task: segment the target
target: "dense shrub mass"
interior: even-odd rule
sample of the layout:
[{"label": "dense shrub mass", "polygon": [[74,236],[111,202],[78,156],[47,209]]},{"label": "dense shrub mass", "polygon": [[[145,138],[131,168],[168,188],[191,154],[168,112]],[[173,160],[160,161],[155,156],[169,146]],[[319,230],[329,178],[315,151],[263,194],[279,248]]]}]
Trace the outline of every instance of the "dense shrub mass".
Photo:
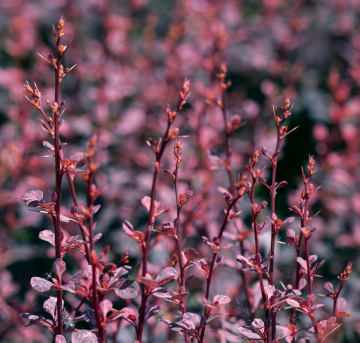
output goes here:
[{"label": "dense shrub mass", "polygon": [[360,96],[360,61],[359,2],[347,0],[281,2],[276,0],[250,1],[227,0],[179,1],[152,0],[112,1],[6,1],[0,1],[0,157],[0,227],[0,341],[5,342],[147,342],[310,342],[359,342],[359,300],[360,193]]}]

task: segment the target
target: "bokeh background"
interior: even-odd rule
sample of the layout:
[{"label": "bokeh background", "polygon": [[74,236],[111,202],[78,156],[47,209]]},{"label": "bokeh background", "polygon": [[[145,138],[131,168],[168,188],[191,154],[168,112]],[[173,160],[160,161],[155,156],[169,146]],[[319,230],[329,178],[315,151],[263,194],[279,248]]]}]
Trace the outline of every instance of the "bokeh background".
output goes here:
[{"label": "bokeh background", "polygon": [[[217,156],[225,157],[224,126],[220,110],[208,104],[221,94],[216,76],[222,63],[226,63],[232,84],[227,93],[228,116],[240,115],[244,123],[232,138],[234,174],[243,171],[255,145],[273,150],[275,142],[272,106],[281,106],[288,95],[294,107],[287,126],[299,128],[287,138],[280,156],[277,181],[287,180],[289,184],[277,197],[278,216],[285,218],[291,215],[288,207],[299,204],[301,166],[305,167],[309,154],[315,155],[317,172],[314,176],[314,184],[321,187],[312,201],[311,214],[321,211],[314,222],[318,229],[311,242],[311,251],[326,261],[315,284],[317,293],[324,294],[323,283],[330,280],[337,286],[337,277],[349,261],[354,261],[354,271],[342,294],[348,301],[347,311],[356,314],[346,319],[336,338],[336,342],[359,342],[360,332],[359,312],[360,182],[360,2],[356,0],[296,1],[264,0],[180,0],[98,0],[48,1],[0,0],[0,327],[0,342],[49,342],[49,334],[35,326],[24,328],[18,314],[23,312],[40,313],[43,299],[31,289],[29,281],[34,276],[43,277],[51,268],[54,252],[38,235],[41,230],[52,228],[48,217],[28,211],[21,200],[24,193],[32,189],[41,189],[48,200],[54,189],[53,162],[41,142],[48,138],[37,122],[38,113],[25,98],[24,81],[36,82],[45,98],[53,99],[53,72],[37,53],[47,56],[53,52],[52,28],[62,15],[66,18],[65,41],[73,40],[64,60],[65,67],[77,66],[63,79],[61,96],[66,102],[65,122],[61,130],[62,140],[67,143],[65,155],[85,150],[87,140],[95,131],[99,137],[96,159],[102,165],[96,176],[97,185],[104,191],[97,202],[103,206],[97,215],[97,230],[104,235],[97,246],[112,245],[108,260],[115,262],[129,249],[135,277],[139,252],[136,243],[126,236],[121,228],[123,220],[129,220],[139,230],[145,230],[147,215],[139,200],[150,192],[154,157],[146,142],[149,137],[158,138],[166,127],[166,105],[175,106],[184,78],[191,79],[191,93],[188,103],[175,122],[183,138],[183,162],[181,170],[181,190],[193,189],[197,200],[187,205],[183,228],[186,235],[186,246],[196,248],[202,256],[210,258],[212,251],[201,241],[201,236],[215,236],[225,205],[217,187],[228,187],[227,175],[217,162]],[[213,294],[227,292],[234,300],[233,307],[240,312],[244,302],[240,277],[229,268],[239,250],[235,241],[234,248],[227,252],[227,266],[218,267]],[[295,261],[293,249],[278,244],[277,279],[285,283],[293,282]],[[150,271],[166,266],[174,248],[169,239],[154,233],[156,247],[151,255]],[[205,277],[195,274],[189,282],[189,311],[201,314]],[[161,173],[157,198],[172,209],[165,219],[172,221],[176,214],[172,185],[167,175]],[[151,336],[148,328],[149,342],[179,342],[180,335],[164,334],[165,325],[153,319]],[[220,325],[218,321],[214,329],[222,335],[223,342],[235,341],[236,325]],[[110,329],[114,342],[132,342],[132,329],[122,325],[116,339],[117,326]],[[78,270],[84,262],[75,252],[67,261],[69,275]],[[64,181],[62,211],[66,216],[72,203],[68,186]],[[250,228],[248,202],[244,200],[240,205],[243,226]],[[173,153],[170,145],[163,162],[164,169],[174,169]],[[85,187],[79,177],[76,184],[79,199],[85,201]],[[267,192],[259,187],[256,195],[259,201],[270,199]],[[262,238],[263,254],[267,254],[268,232]],[[264,177],[269,180],[269,165],[263,157]],[[68,224],[64,229],[70,234],[77,233],[77,226]],[[331,310],[331,303],[325,301],[324,313]],[[75,300],[69,296],[67,302],[70,307]],[[251,251],[251,237],[246,246]],[[284,241],[285,232],[278,239]]]}]

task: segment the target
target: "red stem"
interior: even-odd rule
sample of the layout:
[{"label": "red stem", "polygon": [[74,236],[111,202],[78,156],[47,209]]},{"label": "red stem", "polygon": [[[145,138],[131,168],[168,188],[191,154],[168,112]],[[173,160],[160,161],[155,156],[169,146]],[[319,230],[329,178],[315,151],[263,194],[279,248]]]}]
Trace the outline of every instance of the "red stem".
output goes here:
[{"label": "red stem", "polygon": [[93,173],[92,168],[92,160],[90,155],[88,158],[89,174],[87,180],[87,207],[90,214],[88,218],[88,226],[90,246],[90,262],[92,266],[92,293],[93,291],[92,300],[92,305],[94,312],[96,323],[98,330],[98,342],[100,343],[107,342],[107,337],[105,328],[101,319],[100,312],[99,301],[97,289],[96,275],[97,265],[97,259],[96,252],[94,247],[93,232],[93,217],[92,213],[93,205],[93,198],[91,193]]},{"label": "red stem", "polygon": [[[56,259],[62,258],[62,234],[60,226],[60,211],[61,193],[62,173],[60,159],[61,158],[59,132],[59,117],[57,111],[53,111],[54,135],[54,139],[53,139],[55,151],[55,171],[56,189],[55,212],[54,225],[55,245]],[[58,288],[57,295],[57,309],[58,317],[57,330],[57,334],[63,335],[63,325],[62,302],[62,298],[63,290]],[[58,55],[55,72],[55,102],[59,105],[60,93],[60,77],[59,73],[60,69],[62,55],[58,52]],[[59,47],[60,39],[57,42],[57,51],[59,51]],[[61,278],[58,279],[59,285],[61,285]]]},{"label": "red stem", "polygon": [[[153,225],[154,221],[153,214],[154,216],[154,203],[155,199],[158,176],[160,169],[160,164],[163,153],[168,142],[168,139],[171,123],[169,120],[167,126],[164,136],[163,135],[161,146],[159,152],[156,153],[156,160],[152,183],[150,208],[147,227],[145,234],[145,241],[146,245],[142,249],[142,276],[145,277],[147,273],[147,264],[149,252],[150,239],[151,235],[151,229]],[[139,319],[137,329],[137,340],[142,343],[142,338],[143,330],[145,319],[145,313],[148,296],[146,293],[145,287],[142,288],[141,304],[139,310]]]},{"label": "red stem", "polygon": [[[67,176],[74,204],[78,209],[79,206],[75,190],[73,180],[69,172],[66,172]],[[91,261],[90,252],[88,244],[84,244],[85,248],[85,255],[87,260],[89,264],[91,264],[90,261]],[[81,225],[79,225],[80,230],[84,241],[86,240],[86,235],[84,230],[83,230]]]},{"label": "red stem", "polygon": [[[186,292],[185,291],[185,269],[184,262],[182,254],[181,246],[180,227],[180,223],[181,207],[178,202],[178,176],[179,166],[177,163],[175,171],[175,178],[174,182],[175,186],[175,196],[177,208],[176,230],[176,234],[177,238],[176,240],[177,252],[179,261],[180,277],[180,293]],[[183,309],[182,310],[184,314],[186,311],[185,304]]]},{"label": "red stem", "polygon": [[[271,195],[271,212],[272,216],[275,215],[276,186],[276,175],[278,155],[280,146],[282,140],[280,130],[281,125],[277,125],[277,141],[274,156],[273,154],[272,167],[273,165],[272,172]],[[271,243],[269,257],[270,257],[269,274],[269,284],[272,285],[274,284],[274,258],[275,250],[276,234],[277,234],[276,230],[276,226],[272,223],[271,236]],[[271,312],[271,335],[272,339],[275,339],[276,333],[276,318],[277,314],[274,306]]]},{"label": "red stem", "polygon": [[[259,280],[262,298],[265,314],[265,331],[267,339],[267,342],[271,342],[270,327],[270,310],[268,304],[267,296],[265,290],[261,267],[261,258],[259,246],[259,234],[257,228],[257,214],[253,214],[253,223],[255,243],[256,256],[256,260],[260,259],[260,263],[257,266],[256,270]],[[254,207],[255,201],[255,186],[257,181],[253,176],[252,180],[252,184],[250,196],[250,202]]]},{"label": "red stem", "polygon": [[[221,239],[226,226],[228,222],[228,216],[230,212],[230,211],[235,205],[237,201],[240,197],[238,195],[232,202],[228,207],[222,224],[218,235],[218,245],[220,245]],[[215,263],[218,252],[213,252],[213,255],[209,270],[209,275],[207,279],[207,284],[206,288],[205,299],[209,300],[209,295],[211,282]],[[200,339],[199,343],[203,343],[204,335],[205,335],[206,325],[201,329]],[[204,317],[206,314],[206,310],[204,310]]]},{"label": "red stem", "polygon": [[[178,202],[179,197],[178,196],[178,180],[179,164],[177,161],[174,175],[175,177],[174,181],[175,191],[175,197],[177,209],[176,230],[176,243],[177,253],[179,261],[180,277],[180,286],[179,293],[184,293],[185,291],[185,269],[183,257],[182,255],[180,229],[180,225],[181,207]],[[182,314],[186,313],[186,310],[185,301],[184,301],[181,307]],[[188,335],[185,333],[184,335],[185,343],[189,342],[188,341]]]}]

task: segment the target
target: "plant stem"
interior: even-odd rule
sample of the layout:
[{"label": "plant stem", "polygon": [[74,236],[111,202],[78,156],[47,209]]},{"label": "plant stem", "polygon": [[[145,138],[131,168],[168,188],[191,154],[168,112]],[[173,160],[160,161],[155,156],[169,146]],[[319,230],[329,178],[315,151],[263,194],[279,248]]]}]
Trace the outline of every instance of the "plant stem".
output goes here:
[{"label": "plant stem", "polygon": [[[175,194],[176,205],[177,209],[176,228],[176,243],[177,253],[179,261],[180,277],[180,286],[179,293],[185,293],[185,269],[181,246],[180,225],[181,207],[179,203],[178,188],[178,177],[179,167],[180,161],[177,160],[174,176],[175,176],[174,182]],[[184,301],[181,307],[182,314],[186,313],[186,306]],[[188,335],[185,333],[184,335],[185,343],[189,342],[188,341]]]},{"label": "plant stem", "polygon": [[[259,235],[257,227],[257,214],[253,213],[253,223],[255,243],[255,247],[256,255],[255,259],[257,263],[258,262],[256,270],[259,280],[265,315],[265,331],[267,339],[267,342],[271,343],[270,326],[270,310],[268,304],[267,296],[265,290],[261,267],[261,258],[259,246]],[[256,178],[252,177],[252,183],[250,197],[250,202],[253,207],[255,203],[255,186],[257,181]]]},{"label": "plant stem", "polygon": [[[179,261],[180,277],[180,288],[179,293],[181,293],[185,292],[185,270],[181,247],[180,225],[181,207],[179,203],[178,204],[179,199],[178,194],[178,178],[179,166],[177,163],[176,167],[175,172],[174,186],[175,184],[175,197],[177,209],[176,228],[176,237],[177,235],[176,244],[178,257]],[[183,313],[187,312],[186,311],[186,308],[184,303]]]},{"label": "plant stem", "polygon": [[[62,239],[63,235],[61,231],[60,224],[60,211],[61,195],[62,173],[60,159],[60,155],[59,122],[60,117],[57,111],[53,111],[54,135],[53,141],[55,150],[55,169],[56,191],[55,210],[54,229],[55,241],[56,259],[62,258],[61,250],[62,248]],[[57,311],[58,315],[57,334],[62,335],[63,333],[62,297],[63,290],[58,288],[57,295]],[[58,56],[56,64],[55,75],[55,102],[59,105],[60,93],[60,74],[59,76],[62,55],[58,52]],[[57,41],[57,51],[59,51],[59,45],[60,41]],[[58,279],[59,285],[61,285],[61,278]]]},{"label": "plant stem", "polygon": [[[218,245],[220,245],[221,239],[226,226],[228,222],[228,217],[230,212],[235,205],[237,201],[240,197],[238,195],[228,206],[227,210],[218,235]],[[219,253],[214,251],[209,270],[209,275],[207,279],[206,291],[205,295],[205,299],[209,299],[210,288],[215,262],[218,254]],[[204,335],[205,335],[206,325],[202,328],[200,336],[200,343],[203,343]],[[207,310],[204,310],[204,317],[206,313],[205,311]]]},{"label": "plant stem", "polygon": [[99,301],[97,289],[97,277],[96,279],[97,263],[98,263],[96,253],[94,246],[93,233],[93,216],[92,211],[93,207],[92,184],[93,175],[92,160],[91,154],[89,152],[88,159],[89,173],[87,179],[87,208],[90,213],[88,217],[88,226],[90,246],[90,262],[92,266],[92,293],[93,291],[92,300],[92,305],[94,312],[97,327],[98,331],[98,343],[107,343],[107,337],[105,328],[101,319],[100,312]]},{"label": "plant stem", "polygon": [[[75,190],[74,186],[74,182],[69,172],[66,173],[67,176],[70,188],[70,191],[73,199],[74,205],[78,208],[79,206]],[[88,244],[84,244],[85,248],[85,256],[90,266],[91,262],[90,252]],[[86,235],[84,230],[83,230],[81,225],[79,225],[80,230],[84,241],[86,240]]]},{"label": "plant stem", "polygon": [[[157,182],[161,164],[161,160],[167,144],[174,136],[169,136],[171,126],[180,110],[181,110],[186,101],[189,91],[190,81],[186,79],[184,82],[182,90],[180,93],[179,99],[176,110],[172,112],[170,108],[167,109],[168,119],[166,129],[161,141],[160,148],[156,147],[155,154],[156,158],[150,199],[150,205],[147,228],[145,234],[145,246],[142,247],[142,277],[145,277],[147,273],[147,265],[151,234],[151,229],[154,223],[154,207],[156,191]],[[136,331],[138,343],[142,343],[142,338],[145,319],[146,305],[148,297],[144,286],[142,286],[141,304],[139,310],[139,318]]]},{"label": "plant stem", "polygon": [[[271,195],[271,209],[272,219],[275,214],[276,188],[276,178],[277,162],[280,146],[282,140],[280,131],[280,127],[281,126],[277,125],[277,141],[275,151],[272,162],[272,172]],[[269,284],[274,286],[274,259],[275,249],[276,235],[277,233],[275,224],[272,224],[271,237],[271,243],[269,257],[270,257],[269,274]],[[277,314],[276,311],[276,307],[273,307],[271,313],[271,338],[275,340],[276,332],[276,318]]]},{"label": "plant stem", "polygon": [[[150,208],[147,227],[145,234],[145,238],[146,246],[142,248],[142,276],[145,277],[147,273],[147,265],[151,233],[151,229],[153,225],[154,221],[153,214],[154,216],[154,204],[156,192],[156,189],[161,159],[166,146],[170,128],[171,124],[172,123],[168,122],[167,126],[162,142],[160,150],[156,155],[156,159],[152,183]],[[137,340],[142,343],[142,336],[145,319],[145,313],[148,296],[146,293],[145,287],[142,287],[142,291],[141,304],[139,310],[139,319],[137,329]]]},{"label": "plant stem", "polygon": [[[280,126],[277,126],[277,141],[274,155],[273,156],[272,167],[273,165],[272,172],[271,197],[271,212],[272,216],[275,215],[275,211],[276,189],[276,176],[277,162],[281,141],[282,141],[280,131]],[[274,284],[273,277],[274,279],[274,254],[275,250],[276,232],[276,227],[273,223],[272,225],[271,240],[271,244],[269,256],[270,258],[269,273],[270,277],[269,281],[270,285]]]}]

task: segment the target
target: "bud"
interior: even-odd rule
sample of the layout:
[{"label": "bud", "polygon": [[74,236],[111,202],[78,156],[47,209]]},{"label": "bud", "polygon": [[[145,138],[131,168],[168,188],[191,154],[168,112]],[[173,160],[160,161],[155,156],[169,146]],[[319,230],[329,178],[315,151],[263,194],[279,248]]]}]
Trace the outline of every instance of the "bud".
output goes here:
[{"label": "bud", "polygon": [[221,244],[220,243],[220,241],[219,236],[218,238],[217,236],[213,238],[213,243],[217,245]]},{"label": "bud", "polygon": [[67,49],[67,46],[59,45],[59,51],[61,55],[63,55]]},{"label": "bud", "polygon": [[177,165],[178,164],[181,162],[182,150],[182,144],[180,140],[178,139],[175,144],[174,147],[174,154],[176,161]]},{"label": "bud", "polygon": [[290,98],[288,97],[286,97],[284,104],[284,105],[283,109],[286,110],[290,105]]},{"label": "bud", "polygon": [[34,96],[34,92],[32,88],[31,87],[27,81],[26,84],[24,86],[24,90],[26,90],[30,96]]}]

